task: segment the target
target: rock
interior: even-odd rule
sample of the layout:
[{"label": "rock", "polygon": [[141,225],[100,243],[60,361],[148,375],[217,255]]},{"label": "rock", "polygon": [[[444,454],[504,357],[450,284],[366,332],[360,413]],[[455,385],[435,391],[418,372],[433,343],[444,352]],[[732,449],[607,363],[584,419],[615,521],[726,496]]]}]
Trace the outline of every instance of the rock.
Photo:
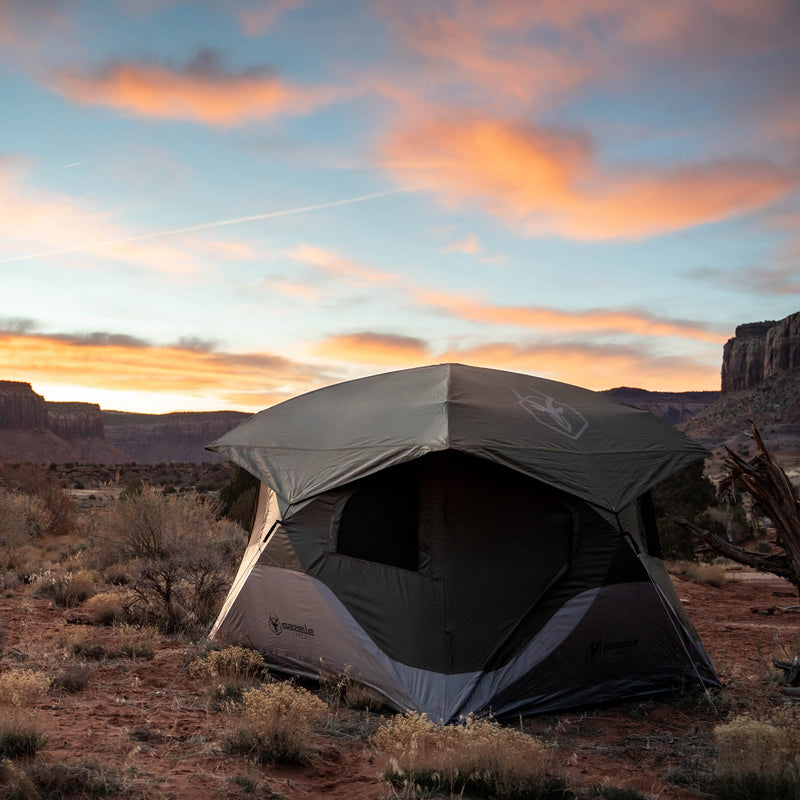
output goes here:
[{"label": "rock", "polygon": [[85,612],[78,611],[74,609],[69,609],[64,612],[64,619],[67,624],[73,624],[88,625],[92,624],[91,616]]},{"label": "rock", "polygon": [[722,393],[754,388],[768,378],[800,367],[800,311],[779,321],[770,321],[742,324],[735,329],[735,336],[724,345],[721,377]]}]

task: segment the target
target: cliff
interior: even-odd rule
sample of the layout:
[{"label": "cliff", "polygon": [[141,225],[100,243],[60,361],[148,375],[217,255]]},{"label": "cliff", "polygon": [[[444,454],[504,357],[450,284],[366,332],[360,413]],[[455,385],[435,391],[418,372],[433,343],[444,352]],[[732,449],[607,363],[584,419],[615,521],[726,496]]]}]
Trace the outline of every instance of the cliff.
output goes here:
[{"label": "cliff", "polygon": [[225,460],[217,454],[204,450],[205,446],[251,416],[247,413],[231,411],[203,412],[179,412],[157,415],[115,411],[103,411],[104,424],[106,437],[112,444],[130,454],[135,462],[152,464],[175,462],[213,462]]},{"label": "cliff", "polygon": [[48,427],[48,417],[44,398],[33,391],[30,383],[10,381],[0,381],[0,429],[23,429],[27,430],[44,429]]},{"label": "cliff", "polygon": [[800,368],[800,311],[779,321],[769,321],[743,324],[736,328],[734,337],[724,345],[721,378],[722,393],[754,388],[767,379],[785,372]]},{"label": "cliff", "polygon": [[655,392],[637,388],[621,387],[602,392],[618,401],[645,410],[662,419],[672,425],[678,425],[691,419],[719,398],[720,391]]},{"label": "cliff", "polygon": [[30,383],[5,381],[0,381],[0,459],[17,463],[22,461],[126,463],[132,460],[129,455],[105,441],[102,412],[98,404],[86,403],[49,403],[32,389]]}]

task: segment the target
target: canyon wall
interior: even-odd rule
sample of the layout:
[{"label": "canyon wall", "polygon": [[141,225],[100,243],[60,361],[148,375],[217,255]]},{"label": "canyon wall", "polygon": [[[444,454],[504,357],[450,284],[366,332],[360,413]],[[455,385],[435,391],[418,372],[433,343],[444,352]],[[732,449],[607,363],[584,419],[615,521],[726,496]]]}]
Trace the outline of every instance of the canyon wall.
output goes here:
[{"label": "canyon wall", "polygon": [[724,345],[721,379],[721,392],[730,392],[753,388],[772,376],[800,368],[800,311],[779,321],[770,321],[742,324],[735,329],[735,336]]}]

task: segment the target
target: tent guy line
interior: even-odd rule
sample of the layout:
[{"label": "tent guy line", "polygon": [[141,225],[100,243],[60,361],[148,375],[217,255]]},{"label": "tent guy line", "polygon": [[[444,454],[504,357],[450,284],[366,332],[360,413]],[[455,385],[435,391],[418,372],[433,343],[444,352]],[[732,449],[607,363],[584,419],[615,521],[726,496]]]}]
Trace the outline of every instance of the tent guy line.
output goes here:
[{"label": "tent guy line", "polygon": [[0,263],[10,263],[60,255],[81,251],[90,251],[105,247],[209,229],[255,221],[293,215],[363,202],[400,193],[415,191],[417,187],[399,187],[399,188],[333,201],[289,209],[223,220],[212,221],[174,229],[149,233],[130,237],[77,245],[46,251],[0,259]]}]

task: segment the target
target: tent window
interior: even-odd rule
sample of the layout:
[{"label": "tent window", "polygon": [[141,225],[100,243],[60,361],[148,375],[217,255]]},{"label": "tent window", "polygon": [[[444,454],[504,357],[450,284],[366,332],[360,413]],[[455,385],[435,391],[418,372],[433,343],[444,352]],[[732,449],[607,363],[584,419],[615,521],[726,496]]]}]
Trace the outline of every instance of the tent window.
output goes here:
[{"label": "tent window", "polygon": [[415,465],[407,464],[386,470],[379,474],[361,481],[346,503],[341,516],[337,540],[337,553],[343,555],[414,571],[418,570],[418,508],[419,502],[418,471]]}]

